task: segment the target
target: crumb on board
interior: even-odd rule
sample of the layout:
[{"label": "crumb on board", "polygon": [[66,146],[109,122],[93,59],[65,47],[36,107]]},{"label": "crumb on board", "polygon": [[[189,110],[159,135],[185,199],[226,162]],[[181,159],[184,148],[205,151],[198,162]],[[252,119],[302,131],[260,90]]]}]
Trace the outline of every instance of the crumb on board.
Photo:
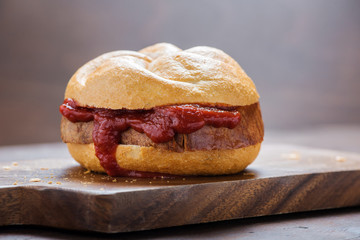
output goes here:
[{"label": "crumb on board", "polygon": [[299,160],[300,158],[300,154],[297,152],[292,152],[290,153],[282,154],[282,158],[288,159],[291,160]]},{"label": "crumb on board", "polygon": [[13,184],[13,185],[17,185],[18,183],[16,180]]},{"label": "crumb on board", "polygon": [[88,174],[92,172],[90,170],[86,170],[84,173],[84,174]]},{"label": "crumb on board", "polygon": [[335,159],[336,161],[341,162],[345,162],[346,160],[346,158],[342,156],[336,156]]},{"label": "crumb on board", "polygon": [[39,169],[41,170],[48,170],[50,168],[43,167],[41,168]]},{"label": "crumb on board", "polygon": [[57,181],[59,182],[56,182],[56,184],[61,185],[61,182]]},{"label": "crumb on board", "polygon": [[249,172],[244,172],[243,175],[246,176],[253,176],[256,174]]},{"label": "crumb on board", "polygon": [[117,179],[113,179],[112,182],[115,182],[113,183],[117,182]]},{"label": "crumb on board", "polygon": [[7,166],[4,166],[3,169],[6,170],[11,170],[11,167]]},{"label": "crumb on board", "polygon": [[54,182],[50,181],[49,180],[48,184],[52,184]]},{"label": "crumb on board", "polygon": [[14,166],[18,166],[18,163],[17,162],[13,162],[12,165]]},{"label": "crumb on board", "polygon": [[31,182],[39,182],[42,180],[39,178],[32,178],[28,181]]}]

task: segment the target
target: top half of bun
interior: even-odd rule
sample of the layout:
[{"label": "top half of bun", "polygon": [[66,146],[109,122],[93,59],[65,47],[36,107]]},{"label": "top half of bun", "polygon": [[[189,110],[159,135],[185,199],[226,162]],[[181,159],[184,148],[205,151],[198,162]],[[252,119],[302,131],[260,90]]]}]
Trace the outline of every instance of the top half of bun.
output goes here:
[{"label": "top half of bun", "polygon": [[147,109],[159,106],[176,104],[197,103],[237,106],[243,106],[258,102],[259,96],[252,81],[234,59],[222,51],[215,48],[201,46],[182,50],[173,45],[165,43],[160,43],[143,49],[138,52],[134,51],[116,51],[104,54],[90,61],[80,68],[71,78],[66,88],[65,97],[74,99],[80,106],[115,109]]}]

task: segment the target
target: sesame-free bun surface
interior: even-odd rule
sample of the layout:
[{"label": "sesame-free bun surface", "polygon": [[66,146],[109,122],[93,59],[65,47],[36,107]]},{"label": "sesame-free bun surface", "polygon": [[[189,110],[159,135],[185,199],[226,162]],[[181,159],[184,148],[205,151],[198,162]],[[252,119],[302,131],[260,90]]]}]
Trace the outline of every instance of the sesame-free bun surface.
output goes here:
[{"label": "sesame-free bun surface", "polygon": [[[227,150],[193,151],[186,151],[181,153],[150,147],[143,147],[135,145],[118,145],[116,152],[116,158],[119,166],[126,169],[151,172],[165,173],[181,175],[213,175],[232,174],[237,173],[245,169],[255,159],[259,152],[261,143],[242,148]],[[98,172],[105,172],[98,159],[95,155],[94,144],[78,144],[68,143],[67,145],[70,153],[74,159],[80,163],[84,167],[90,170]]]},{"label": "sesame-free bun surface", "polygon": [[184,51],[171,44],[161,43],[143,49],[138,52],[134,51],[117,51],[104,54],[90,61],[80,68],[71,78],[66,89],[65,98],[73,98],[80,106],[115,109],[147,109],[164,105],[192,103],[201,103],[238,106],[250,105],[258,101],[259,97],[254,84],[237,62],[224,52],[215,48],[201,46],[188,49]]}]

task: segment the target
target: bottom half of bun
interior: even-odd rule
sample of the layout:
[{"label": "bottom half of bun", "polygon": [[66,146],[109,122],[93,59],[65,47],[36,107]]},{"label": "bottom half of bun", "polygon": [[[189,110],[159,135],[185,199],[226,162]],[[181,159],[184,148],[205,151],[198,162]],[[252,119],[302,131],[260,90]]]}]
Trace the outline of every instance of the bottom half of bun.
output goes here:
[{"label": "bottom half of bun", "polygon": [[[118,145],[116,151],[116,159],[119,166],[125,169],[149,172],[153,172],[180,175],[213,175],[232,174],[237,173],[245,169],[257,156],[260,150],[261,142],[257,144],[235,149],[207,150],[176,152],[152,147],[133,145]],[[94,143],[87,144],[67,143],[69,151],[73,158],[84,167],[90,170],[98,172],[105,172],[98,159],[95,154]]]}]

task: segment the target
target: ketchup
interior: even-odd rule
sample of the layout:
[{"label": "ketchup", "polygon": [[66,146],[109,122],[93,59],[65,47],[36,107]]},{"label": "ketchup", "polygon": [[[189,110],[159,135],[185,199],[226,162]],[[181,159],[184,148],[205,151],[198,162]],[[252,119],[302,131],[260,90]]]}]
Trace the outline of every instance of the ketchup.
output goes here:
[{"label": "ketchup", "polygon": [[[132,128],[141,133],[145,133],[154,143],[161,143],[171,141],[176,133],[185,134],[190,134],[200,129],[205,125],[209,125],[215,127],[235,128],[239,123],[241,118],[240,113],[233,108],[225,107],[219,108],[194,104],[176,105],[157,107],[147,110],[128,110],[124,109],[114,110],[99,108],[90,108],[80,107],[73,99],[65,99],[63,103],[60,107],[60,111],[62,115],[72,122],[85,122],[94,121],[94,127],[92,135],[95,148],[95,152],[102,166],[110,176],[149,177],[159,177],[158,173],[134,171],[121,168],[117,163],[115,154],[117,146],[121,138],[121,133],[129,128]],[[166,175],[159,175],[162,177],[171,177]]]}]

